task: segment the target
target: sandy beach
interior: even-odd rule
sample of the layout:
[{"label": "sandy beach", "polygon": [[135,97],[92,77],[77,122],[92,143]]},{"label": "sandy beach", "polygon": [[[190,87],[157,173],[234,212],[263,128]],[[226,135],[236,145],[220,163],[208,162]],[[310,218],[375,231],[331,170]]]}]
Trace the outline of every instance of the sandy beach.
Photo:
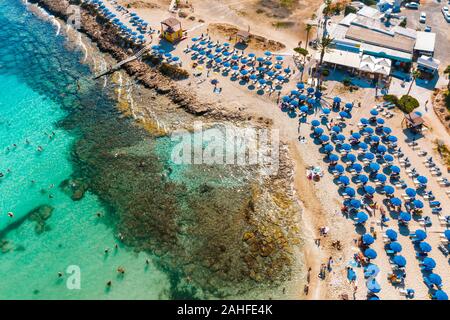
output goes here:
[{"label": "sandy beach", "polygon": [[[278,130],[282,144],[288,147],[287,163],[293,162],[293,177],[283,177],[295,190],[294,196],[300,209],[302,250],[297,258],[304,260],[304,266],[297,268],[300,274],[294,275],[293,287],[287,289],[287,297],[293,299],[351,299],[366,300],[367,294],[362,268],[355,268],[357,279],[356,286],[347,280],[347,268],[360,248],[356,245],[362,234],[353,222],[341,213],[343,199],[316,144],[311,137],[311,120],[320,118],[319,111],[308,117],[307,123],[300,123],[278,107],[279,97],[276,93],[261,95],[237,81],[231,81],[219,73],[211,72],[193,62],[190,55],[183,51],[194,43],[193,38],[208,34],[213,41],[234,42],[229,32],[233,28],[250,32],[264,39],[250,44],[246,51],[261,55],[268,50],[283,57],[284,66],[295,70],[288,82],[282,87],[283,94],[295,89],[295,84],[301,81],[301,74],[296,66],[293,49],[306,40],[305,25],[315,11],[318,17],[321,0],[308,0],[285,10],[268,1],[269,5],[264,6],[258,1],[181,1],[180,8],[175,12],[168,12],[172,1],[158,0],[142,0],[136,1],[118,0],[117,3],[135,12],[157,30],[162,19],[174,16],[182,22],[183,29],[187,31],[188,37],[172,48],[171,54],[180,58],[182,68],[189,73],[188,79],[174,80],[162,76],[153,69],[150,76],[137,60],[126,65],[125,70],[172,102],[177,101],[182,108],[199,119],[213,119],[239,123],[245,122]],[[366,224],[366,229],[376,233],[378,237],[372,247],[378,252],[377,264],[381,271],[378,278],[382,291],[377,295],[382,299],[405,299],[399,288],[414,288],[416,299],[429,299],[428,289],[423,281],[420,267],[415,257],[415,250],[408,236],[404,235],[397,240],[403,247],[402,255],[408,260],[404,287],[394,286],[388,281],[387,273],[392,271],[392,265],[384,251],[383,232],[389,228],[398,229],[396,222],[392,217],[385,227],[380,224],[380,210],[375,210]],[[400,111],[394,111],[394,116],[385,122],[398,137],[398,145],[419,173],[432,178],[417,150],[426,151],[441,167],[447,168],[435,149],[436,138],[450,146],[450,137],[435,113],[427,112],[424,118],[429,128],[413,150],[408,144],[411,140],[404,129],[403,116]],[[343,133],[349,135],[356,130],[360,117],[370,117],[369,111],[381,101],[375,97],[375,90],[365,88],[351,93],[338,81],[329,80],[323,99],[331,103],[334,96],[339,95],[344,102],[353,102],[352,119],[348,119]],[[436,249],[441,242],[440,233],[444,230],[437,215],[429,214],[433,223],[427,230],[428,235],[427,242],[434,248],[429,255],[436,261],[436,272],[442,276],[443,288],[450,288],[450,272],[447,259]],[[436,179],[429,179],[428,187],[445,208],[449,201],[449,197]],[[154,122],[154,113],[146,108],[144,99],[134,111]],[[319,167],[324,176],[317,180],[307,179],[307,170],[311,167]],[[318,277],[322,264],[326,264],[331,256],[333,262],[331,270],[327,271],[325,280]],[[114,56],[114,44],[105,49],[117,60],[124,59],[123,49]],[[413,220],[409,224],[409,230],[413,231],[422,227],[419,221]],[[377,193],[373,200],[381,207],[385,198]],[[412,185],[412,180],[403,170],[400,177]],[[306,62],[303,80],[307,78],[308,68],[313,62]],[[319,229],[325,227],[329,229],[325,237],[319,234]],[[164,128],[164,119],[160,118],[157,127]],[[395,190],[395,196],[401,198],[402,190]],[[107,6],[113,9],[116,2],[108,2]],[[401,166],[399,159],[395,159],[394,164]],[[432,212],[428,206],[423,212]],[[306,278],[308,292],[304,291]],[[35,1],[45,5],[45,0]],[[152,36],[152,41],[157,41],[156,36]],[[316,31],[312,29],[310,39]],[[220,88],[219,94],[215,89]]]}]

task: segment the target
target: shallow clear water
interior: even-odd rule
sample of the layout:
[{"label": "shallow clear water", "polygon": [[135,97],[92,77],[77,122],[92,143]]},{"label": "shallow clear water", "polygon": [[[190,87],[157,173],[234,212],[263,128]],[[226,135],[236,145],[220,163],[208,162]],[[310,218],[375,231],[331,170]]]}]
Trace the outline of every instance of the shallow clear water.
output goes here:
[{"label": "shallow clear water", "polygon": [[[91,91],[98,95],[94,84],[89,81],[90,75],[89,69],[79,63],[81,53],[69,51],[64,48],[64,38],[55,36],[55,28],[49,23],[34,17],[18,0],[0,0],[0,7],[0,128],[0,170],[4,175],[0,180],[0,238],[2,242],[0,257],[0,299],[43,299],[90,298],[109,299],[118,298],[149,299],[164,298],[169,283],[165,274],[157,270],[152,263],[146,265],[146,259],[154,260],[146,254],[134,252],[120,244],[115,248],[116,240],[113,229],[97,217],[95,213],[107,211],[96,196],[88,193],[79,201],[74,201],[57,186],[72,174],[71,149],[77,135],[76,129],[69,132],[61,129],[57,122],[64,118],[76,101],[76,79],[82,81],[84,93]],[[51,217],[45,221],[46,230],[41,233],[36,232],[37,223],[25,217],[30,211],[41,205],[48,205],[54,208]],[[69,265],[79,266],[81,274],[81,289],[68,290],[66,283],[69,276],[65,271]],[[125,268],[125,275],[121,277],[117,271],[118,266]],[[106,283],[111,279],[112,287],[107,291]],[[58,278],[58,272],[64,272],[63,278]],[[8,217],[7,212],[12,212],[14,217]],[[103,253],[109,247],[109,254]],[[40,145],[43,151],[37,151]]]}]

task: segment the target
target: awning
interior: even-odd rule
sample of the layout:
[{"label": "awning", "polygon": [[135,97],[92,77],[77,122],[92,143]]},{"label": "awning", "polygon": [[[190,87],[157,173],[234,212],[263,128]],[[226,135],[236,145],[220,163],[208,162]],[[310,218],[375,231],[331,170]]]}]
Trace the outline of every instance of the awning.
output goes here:
[{"label": "awning", "polygon": [[[360,57],[359,53],[341,50],[333,49],[332,49],[325,53],[323,61],[329,63],[358,69],[360,65]],[[320,53],[317,53],[316,58],[318,61],[320,58]]]}]

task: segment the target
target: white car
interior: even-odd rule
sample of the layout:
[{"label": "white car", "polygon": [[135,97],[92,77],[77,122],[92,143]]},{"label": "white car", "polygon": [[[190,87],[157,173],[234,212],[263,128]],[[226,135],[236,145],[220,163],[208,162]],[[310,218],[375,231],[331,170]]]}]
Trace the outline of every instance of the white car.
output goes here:
[{"label": "white car", "polygon": [[419,20],[420,23],[425,23],[426,21],[426,14],[425,12],[421,12]]},{"label": "white car", "polygon": [[418,4],[420,3],[414,2],[408,2],[410,3],[406,3],[405,6],[407,8],[414,9],[418,9],[420,5]]},{"label": "white car", "polygon": [[444,6],[441,10],[447,22],[450,22],[450,17],[449,10],[447,6]]}]

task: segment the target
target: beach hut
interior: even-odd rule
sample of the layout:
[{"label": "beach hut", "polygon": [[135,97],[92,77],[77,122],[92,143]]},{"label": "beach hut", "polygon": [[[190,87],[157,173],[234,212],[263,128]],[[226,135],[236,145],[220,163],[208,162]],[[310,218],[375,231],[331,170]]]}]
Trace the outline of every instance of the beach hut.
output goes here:
[{"label": "beach hut", "polygon": [[419,113],[415,112],[412,112],[404,116],[404,118],[402,122],[406,123],[406,127],[410,129],[410,130],[414,132],[419,133],[422,131],[424,124],[424,120]]},{"label": "beach hut", "polygon": [[181,22],[176,19],[172,17],[166,19],[161,22],[161,37],[172,43],[182,40],[183,36],[183,30],[181,24]]},{"label": "beach hut", "polygon": [[236,43],[240,43],[247,44],[250,39],[250,33],[248,31],[238,30],[236,34]]}]

